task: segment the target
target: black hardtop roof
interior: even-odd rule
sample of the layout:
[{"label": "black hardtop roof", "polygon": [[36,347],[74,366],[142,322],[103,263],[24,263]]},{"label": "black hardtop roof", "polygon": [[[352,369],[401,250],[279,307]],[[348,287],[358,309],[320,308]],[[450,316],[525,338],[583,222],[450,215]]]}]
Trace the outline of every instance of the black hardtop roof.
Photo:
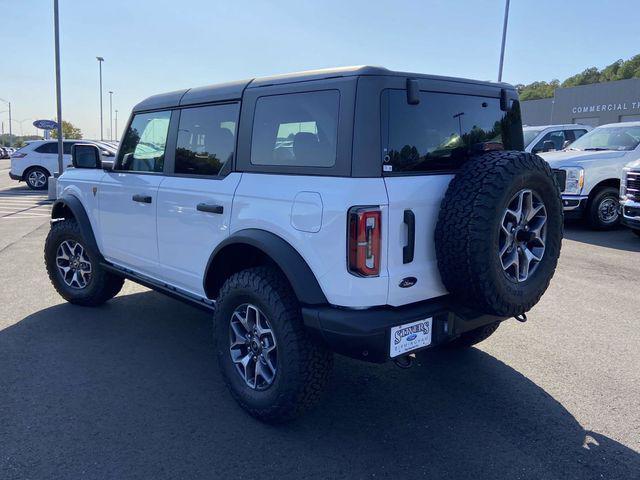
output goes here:
[{"label": "black hardtop roof", "polygon": [[213,102],[239,100],[246,88],[258,88],[272,85],[304,82],[331,78],[361,76],[398,76],[464,83],[478,84],[513,89],[510,84],[451,77],[395,71],[383,67],[369,66],[351,66],[298,72],[224,83],[175,91],[151,96],[137,104],[133,109],[133,112]]}]

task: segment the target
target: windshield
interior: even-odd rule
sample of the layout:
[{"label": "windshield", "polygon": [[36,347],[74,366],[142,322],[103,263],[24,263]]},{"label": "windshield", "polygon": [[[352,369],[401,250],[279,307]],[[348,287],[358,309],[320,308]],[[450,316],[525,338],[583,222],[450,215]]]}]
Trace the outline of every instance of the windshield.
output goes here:
[{"label": "windshield", "polygon": [[620,126],[604,127],[599,127],[584,135],[569,146],[569,150],[609,150],[626,151],[635,149],[640,142],[640,126]]},{"label": "windshield", "polygon": [[531,143],[542,130],[545,130],[542,128],[537,129],[531,128],[525,128],[524,130],[523,128],[524,142],[525,148]]}]

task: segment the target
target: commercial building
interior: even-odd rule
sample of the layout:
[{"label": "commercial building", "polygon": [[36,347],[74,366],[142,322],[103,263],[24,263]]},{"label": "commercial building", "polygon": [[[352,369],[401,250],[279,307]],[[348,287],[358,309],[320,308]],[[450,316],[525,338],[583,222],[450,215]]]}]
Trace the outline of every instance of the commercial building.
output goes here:
[{"label": "commercial building", "polygon": [[537,125],[579,123],[594,126],[611,123],[640,120],[640,79],[623,80],[565,88],[556,88],[554,98],[525,101],[521,102],[523,124],[533,126]]}]

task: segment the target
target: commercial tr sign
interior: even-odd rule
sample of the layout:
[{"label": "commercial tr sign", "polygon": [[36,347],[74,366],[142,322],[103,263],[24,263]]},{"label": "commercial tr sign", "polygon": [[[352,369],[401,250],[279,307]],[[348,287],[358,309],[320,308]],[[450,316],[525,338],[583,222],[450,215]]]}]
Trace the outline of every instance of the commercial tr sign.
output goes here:
[{"label": "commercial tr sign", "polygon": [[630,102],[614,103],[591,105],[575,106],[571,109],[574,114],[579,113],[592,113],[597,112],[618,111],[635,110],[640,109],[640,101],[635,102]]}]

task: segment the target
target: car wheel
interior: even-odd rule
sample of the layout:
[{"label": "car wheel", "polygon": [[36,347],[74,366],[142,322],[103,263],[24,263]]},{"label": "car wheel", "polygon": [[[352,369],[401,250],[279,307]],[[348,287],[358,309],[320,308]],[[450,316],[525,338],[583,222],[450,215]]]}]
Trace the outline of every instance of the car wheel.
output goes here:
[{"label": "car wheel", "polygon": [[45,243],[45,262],[49,278],[55,289],[63,298],[71,303],[86,306],[98,306],[115,296],[123,286],[124,279],[105,270],[99,263],[96,254],[89,249],[77,223],[73,218],[53,222]]},{"label": "car wheel", "polygon": [[587,211],[587,220],[592,228],[598,230],[609,230],[617,227],[620,222],[619,201],[619,189],[612,187],[606,187],[597,191],[589,203]]},{"label": "car wheel", "polygon": [[449,185],[441,206],[435,232],[435,243],[438,265],[443,283],[452,296],[462,303],[478,311],[499,316],[516,316],[530,310],[539,300],[546,290],[555,271],[560,251],[563,232],[563,212],[559,189],[549,165],[538,156],[522,152],[496,151],[478,156],[464,163]]},{"label": "car wheel", "polygon": [[322,345],[313,340],[303,326],[299,304],[288,282],[275,267],[258,267],[236,273],[226,281],[219,294],[214,315],[214,325],[217,356],[222,375],[235,400],[250,414],[263,421],[277,423],[292,420],[317,402],[328,380],[333,361],[331,353]]},{"label": "car wheel", "polygon": [[28,170],[24,175],[25,181],[30,189],[37,190],[46,190],[48,187],[48,181],[49,173],[44,169],[39,167],[35,167]]}]

